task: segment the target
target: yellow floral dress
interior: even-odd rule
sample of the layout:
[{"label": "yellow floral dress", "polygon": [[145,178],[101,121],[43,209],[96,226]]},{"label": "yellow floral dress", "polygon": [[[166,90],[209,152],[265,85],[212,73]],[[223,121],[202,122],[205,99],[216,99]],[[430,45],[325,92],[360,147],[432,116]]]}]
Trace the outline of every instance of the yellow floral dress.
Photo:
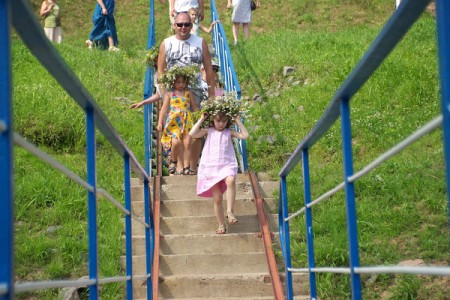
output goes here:
[{"label": "yellow floral dress", "polygon": [[189,91],[186,91],[184,97],[177,96],[172,90],[172,95],[170,101],[170,105],[169,112],[166,118],[162,135],[161,140],[162,145],[165,151],[169,152],[171,148],[171,142],[172,138],[181,139],[182,135],[189,132],[192,128],[193,124],[192,114],[190,108],[190,104]]}]

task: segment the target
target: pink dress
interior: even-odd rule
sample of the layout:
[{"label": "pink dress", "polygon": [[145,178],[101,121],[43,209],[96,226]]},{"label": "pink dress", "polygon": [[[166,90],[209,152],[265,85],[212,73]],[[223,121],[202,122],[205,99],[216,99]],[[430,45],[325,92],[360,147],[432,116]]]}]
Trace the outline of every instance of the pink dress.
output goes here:
[{"label": "pink dress", "polygon": [[206,139],[203,149],[198,170],[197,193],[198,196],[207,197],[212,197],[212,193],[211,188],[219,182],[222,193],[226,191],[226,186],[224,179],[229,176],[236,176],[238,168],[235,152],[233,145],[230,129],[227,128],[222,131],[218,131],[213,127],[209,127]]}]

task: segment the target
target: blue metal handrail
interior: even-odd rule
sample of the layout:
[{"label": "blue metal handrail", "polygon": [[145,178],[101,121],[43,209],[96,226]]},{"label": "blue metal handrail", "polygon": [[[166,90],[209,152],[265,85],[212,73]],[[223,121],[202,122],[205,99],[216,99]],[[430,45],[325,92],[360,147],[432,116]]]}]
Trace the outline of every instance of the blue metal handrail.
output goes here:
[{"label": "blue metal handrail", "polygon": [[[89,286],[89,299],[99,299],[99,285],[114,282],[126,282],[127,299],[132,299],[132,281],[145,278],[151,291],[151,266],[153,251],[149,250],[154,240],[153,222],[148,187],[150,176],[143,168],[89,93],[45,36],[27,0],[0,0],[0,35],[2,39],[0,46],[0,76],[1,80],[0,103],[0,184],[2,192],[2,198],[0,203],[0,240],[3,245],[0,249],[0,299],[13,299],[15,293],[52,288]],[[13,159],[12,155],[14,143],[24,148],[74,181],[88,190],[89,280],[60,280],[14,284],[14,219],[13,208],[14,204]],[[23,41],[38,60],[86,113],[87,182],[14,132],[11,119],[12,111],[10,35],[12,24]],[[97,228],[97,197],[100,193],[124,213],[125,217],[126,247],[126,276],[99,278],[98,269]],[[122,205],[105,191],[97,186],[96,155],[96,128],[102,133],[118,154],[123,157],[124,165],[125,206]],[[132,219],[145,226],[147,253],[147,275],[132,276],[132,258],[131,229]],[[144,183],[145,221],[142,220],[131,211],[131,172],[135,173]],[[150,0],[151,9],[154,2]]]},{"label": "blue metal handrail", "polygon": [[[403,149],[424,135],[443,125],[445,150],[448,211],[450,211],[449,189],[450,177],[449,173],[450,153],[450,35],[450,2],[445,0],[436,0],[439,55],[442,112],[442,116],[438,116],[358,172],[354,174],[353,165],[351,134],[350,101],[352,97],[370,77],[420,16],[430,0],[403,0],[398,8],[381,31],[363,57],[337,91],[323,115],[299,144],[279,173],[280,179],[279,227],[282,252],[285,263],[286,281],[286,293],[287,299],[293,299],[292,272],[309,272],[310,298],[315,300],[317,296],[315,274],[319,272],[344,273],[350,275],[352,299],[362,299],[360,274],[367,273],[394,273],[427,274],[446,276],[450,276],[450,267],[414,267],[384,266],[360,267],[355,201],[354,181],[366,174],[377,166]],[[315,264],[312,215],[311,211],[312,207],[340,190],[345,190],[345,196],[350,268],[317,268]],[[344,181],[315,200],[311,201],[309,162],[308,156],[311,148],[334,124],[338,117],[341,117],[341,125],[343,149]],[[290,220],[303,213],[306,217],[306,232],[307,242],[308,268],[298,269],[292,269],[291,264],[289,226]],[[301,160],[303,164],[304,207],[290,216],[288,210],[287,177]]]},{"label": "blue metal handrail", "polygon": [[[224,28],[221,22],[213,27],[212,34],[212,40],[215,51],[215,55],[218,57],[220,65],[220,69],[223,80],[225,90],[230,93],[235,93],[237,100],[241,100],[241,89],[238,80],[231,54]],[[246,140],[239,140],[238,146],[240,160],[241,171],[244,172],[248,170],[248,162],[246,146]],[[220,21],[220,18],[214,0],[210,0],[211,16],[211,22]]]}]

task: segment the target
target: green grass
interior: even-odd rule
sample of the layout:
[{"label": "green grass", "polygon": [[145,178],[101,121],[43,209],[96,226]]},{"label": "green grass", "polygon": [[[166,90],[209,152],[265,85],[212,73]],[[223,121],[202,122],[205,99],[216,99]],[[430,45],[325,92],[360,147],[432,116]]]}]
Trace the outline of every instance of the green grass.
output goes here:
[{"label": "green grass", "polygon": [[[250,132],[248,143],[249,160],[252,170],[269,172],[275,178],[286,159],[322,115],[336,91],[360,59],[391,14],[394,4],[391,0],[302,1],[272,0],[254,12],[249,40],[231,50],[244,97],[252,99],[255,92],[263,96],[262,100],[252,102],[252,117],[245,122]],[[426,264],[449,265],[448,219],[441,129],[437,130],[373,171],[355,184],[359,229],[361,265],[395,264],[408,259],[422,259]],[[355,172],[440,113],[435,20],[429,13],[425,13],[353,99],[351,106]],[[20,148],[15,146],[15,218],[16,276],[18,281],[75,278],[87,275],[87,200],[86,191]],[[121,52],[87,51],[84,44],[91,28],[91,15],[94,4],[75,1],[59,0],[63,13],[64,42],[55,47],[102,109],[139,161],[143,162],[143,110],[128,110],[129,105],[142,99],[148,13],[148,1],[140,0],[118,2],[116,16]],[[37,61],[14,34],[12,48],[13,67],[14,125],[16,131],[66,165],[82,178],[86,178],[85,147],[85,117],[77,105]],[[340,192],[313,209],[316,266],[348,266],[344,193]],[[429,276],[392,275],[364,276],[362,280],[364,299],[446,299],[450,284],[445,279]],[[312,198],[316,198],[342,182],[342,156],[339,119],[310,152]],[[99,270],[102,276],[125,274],[119,258],[124,252],[122,216],[107,200],[99,198]],[[123,162],[99,133],[97,137],[98,185],[123,202]],[[320,299],[350,299],[349,279],[347,275],[319,274],[318,291]],[[291,241],[294,266],[304,267],[307,263],[303,216],[293,222],[292,228],[299,231]],[[295,211],[303,205],[302,177],[299,166],[288,177],[290,210]],[[168,32],[167,6],[156,1],[157,41],[161,41]],[[124,284],[108,284],[101,288],[102,299],[123,299]],[[229,40],[232,40],[230,23],[231,11],[226,9],[226,0],[217,4]],[[54,299],[58,291],[53,290],[30,294],[21,294],[18,298]],[[282,75],[283,66],[294,66],[297,70],[287,78]],[[40,1],[32,0],[35,10],[39,11]]]}]

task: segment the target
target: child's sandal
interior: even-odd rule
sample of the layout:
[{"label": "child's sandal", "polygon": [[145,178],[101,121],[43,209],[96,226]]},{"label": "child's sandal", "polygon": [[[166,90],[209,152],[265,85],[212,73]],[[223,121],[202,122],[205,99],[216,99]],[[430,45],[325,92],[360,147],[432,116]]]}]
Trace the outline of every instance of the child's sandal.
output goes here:
[{"label": "child's sandal", "polygon": [[183,172],[182,170],[183,175],[190,175],[190,167],[187,167],[183,168]]},{"label": "child's sandal", "polygon": [[236,217],[234,216],[233,212],[229,211],[227,211],[227,215],[226,218],[228,221],[228,223],[232,225],[238,223],[238,221]]},{"label": "child's sandal", "polygon": [[216,229],[216,234],[226,234],[227,230],[226,225],[224,224],[221,225],[220,224],[217,230]]},{"label": "child's sandal", "polygon": [[175,175],[177,172],[176,167],[177,169],[177,161],[174,161],[170,160],[169,166],[168,168],[169,174]]},{"label": "child's sandal", "polygon": [[189,169],[189,175],[197,175],[197,170]]}]

